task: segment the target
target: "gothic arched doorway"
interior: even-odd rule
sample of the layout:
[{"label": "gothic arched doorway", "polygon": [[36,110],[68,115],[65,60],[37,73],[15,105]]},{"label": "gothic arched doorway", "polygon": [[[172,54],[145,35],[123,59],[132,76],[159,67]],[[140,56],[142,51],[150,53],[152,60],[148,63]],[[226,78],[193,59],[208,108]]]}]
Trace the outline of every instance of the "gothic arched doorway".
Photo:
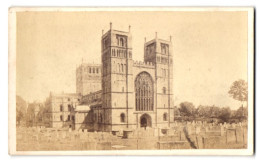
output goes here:
[{"label": "gothic arched doorway", "polygon": [[140,126],[142,127],[146,127],[144,128],[148,127],[152,127],[152,123],[151,116],[147,114],[143,114],[140,118]]}]

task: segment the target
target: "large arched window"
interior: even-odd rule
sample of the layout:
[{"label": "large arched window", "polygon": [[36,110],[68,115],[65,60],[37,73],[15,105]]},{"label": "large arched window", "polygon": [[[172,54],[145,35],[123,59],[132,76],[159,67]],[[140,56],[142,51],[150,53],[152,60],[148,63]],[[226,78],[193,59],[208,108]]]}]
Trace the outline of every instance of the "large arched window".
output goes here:
[{"label": "large arched window", "polygon": [[123,124],[125,121],[125,115],[126,114],[122,113],[120,115],[120,120]]},{"label": "large arched window", "polygon": [[141,72],[136,78],[135,82],[135,86],[136,104],[136,110],[139,111],[152,111],[153,109],[153,81],[151,75],[146,72]]}]

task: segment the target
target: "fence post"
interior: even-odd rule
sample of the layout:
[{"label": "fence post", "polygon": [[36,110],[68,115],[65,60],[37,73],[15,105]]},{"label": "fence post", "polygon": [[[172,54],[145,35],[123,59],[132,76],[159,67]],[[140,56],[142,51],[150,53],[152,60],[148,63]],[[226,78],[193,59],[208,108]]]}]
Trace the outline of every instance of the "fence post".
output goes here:
[{"label": "fence post", "polygon": [[203,149],[205,149],[205,139],[206,138],[202,137]]},{"label": "fence post", "polygon": [[226,129],[226,146],[228,142],[228,140],[227,142],[228,136],[228,129]]},{"label": "fence post", "polygon": [[139,142],[137,137],[137,151],[139,147],[138,148],[138,144]]},{"label": "fence post", "polygon": [[236,132],[237,129],[235,127],[235,132],[236,144],[237,142],[237,130]]},{"label": "fence post", "polygon": [[196,139],[198,150],[199,148],[198,138],[196,134]]},{"label": "fence post", "polygon": [[243,131],[243,148],[245,146],[244,135],[244,127],[242,127]]}]

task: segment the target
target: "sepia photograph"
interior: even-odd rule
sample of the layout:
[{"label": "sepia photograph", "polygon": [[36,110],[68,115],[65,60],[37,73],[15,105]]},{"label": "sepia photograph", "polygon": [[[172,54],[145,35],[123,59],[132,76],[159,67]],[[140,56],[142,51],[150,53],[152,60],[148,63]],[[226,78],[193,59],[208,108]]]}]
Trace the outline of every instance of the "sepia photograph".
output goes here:
[{"label": "sepia photograph", "polygon": [[218,7],[183,8],[179,7],[140,7],[74,8],[14,7],[9,9],[9,148],[9,154],[14,155],[253,155],[254,149],[254,9],[249,7],[232,8]]}]

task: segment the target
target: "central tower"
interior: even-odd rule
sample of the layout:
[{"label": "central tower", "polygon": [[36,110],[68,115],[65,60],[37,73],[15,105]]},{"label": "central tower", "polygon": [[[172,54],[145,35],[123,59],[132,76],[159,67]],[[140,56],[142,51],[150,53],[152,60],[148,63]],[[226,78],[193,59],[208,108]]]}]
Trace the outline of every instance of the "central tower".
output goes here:
[{"label": "central tower", "polygon": [[128,32],[113,30],[111,22],[110,24],[110,30],[105,33],[105,35],[102,31],[101,47],[102,61],[102,110],[104,117],[103,121],[100,125],[100,130],[106,131],[110,131],[115,130],[124,129],[129,127],[129,111],[132,107],[132,101],[130,101],[133,90],[130,80],[131,81],[133,80],[132,73],[132,63],[133,65],[132,56],[132,38],[130,29],[131,27],[129,25],[129,30]]}]

